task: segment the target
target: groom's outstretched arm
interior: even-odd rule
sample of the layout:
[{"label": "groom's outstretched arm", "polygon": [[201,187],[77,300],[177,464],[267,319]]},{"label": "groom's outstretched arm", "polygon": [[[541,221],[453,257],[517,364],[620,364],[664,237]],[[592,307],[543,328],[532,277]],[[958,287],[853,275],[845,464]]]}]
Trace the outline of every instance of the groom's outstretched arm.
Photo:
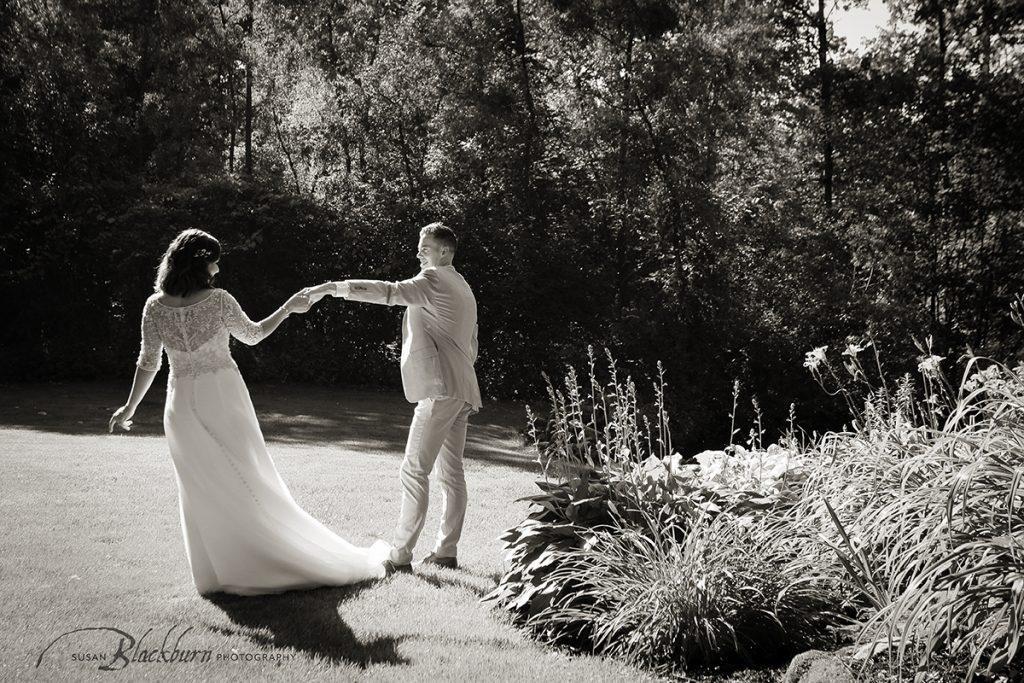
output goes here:
[{"label": "groom's outstretched arm", "polygon": [[372,280],[348,280],[335,282],[335,295],[351,300],[384,305],[421,306],[429,304],[435,288],[437,275],[432,269],[426,269],[413,278],[395,282]]}]

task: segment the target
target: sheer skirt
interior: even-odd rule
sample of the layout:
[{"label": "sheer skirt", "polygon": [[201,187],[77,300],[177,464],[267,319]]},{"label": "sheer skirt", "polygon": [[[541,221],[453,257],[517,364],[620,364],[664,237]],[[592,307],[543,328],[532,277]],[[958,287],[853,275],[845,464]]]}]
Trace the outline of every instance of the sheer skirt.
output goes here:
[{"label": "sheer skirt", "polygon": [[202,594],[220,591],[244,595],[262,594],[326,585],[341,585],[384,576],[383,562],[388,557],[389,545],[380,540],[367,549],[350,544],[304,511],[294,500],[269,455],[245,383],[235,366],[194,376],[179,376],[169,385],[164,417],[164,426],[176,474],[182,527],[186,550],[196,588]]}]

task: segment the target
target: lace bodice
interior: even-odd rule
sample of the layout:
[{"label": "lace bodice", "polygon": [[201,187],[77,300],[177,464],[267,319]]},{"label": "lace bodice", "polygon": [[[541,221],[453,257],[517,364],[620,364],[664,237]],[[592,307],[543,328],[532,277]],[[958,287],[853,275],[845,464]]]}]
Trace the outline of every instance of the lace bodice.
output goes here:
[{"label": "lace bodice", "polygon": [[161,304],[156,293],[148,299],[143,309],[141,348],[137,364],[142,369],[156,371],[161,367],[163,349],[167,351],[171,379],[182,376],[192,377],[230,367],[237,368],[229,352],[229,337],[233,336],[246,344],[254,345],[266,336],[263,327],[249,318],[232,295],[221,289],[214,289],[207,298],[188,306],[171,307]]}]

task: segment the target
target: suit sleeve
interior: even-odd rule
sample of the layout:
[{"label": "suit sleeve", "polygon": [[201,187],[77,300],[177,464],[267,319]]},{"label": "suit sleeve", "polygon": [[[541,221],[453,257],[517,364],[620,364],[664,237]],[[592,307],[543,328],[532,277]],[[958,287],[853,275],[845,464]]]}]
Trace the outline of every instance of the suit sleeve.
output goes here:
[{"label": "suit sleeve", "polygon": [[430,304],[435,290],[437,279],[436,273],[429,269],[423,271],[413,278],[396,282],[369,280],[348,280],[349,294],[347,298],[351,300],[384,305],[419,306],[425,306]]}]

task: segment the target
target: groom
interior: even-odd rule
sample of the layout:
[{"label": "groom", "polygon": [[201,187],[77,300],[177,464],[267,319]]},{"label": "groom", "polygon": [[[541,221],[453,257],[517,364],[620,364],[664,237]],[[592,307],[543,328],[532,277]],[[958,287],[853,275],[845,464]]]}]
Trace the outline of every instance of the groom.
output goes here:
[{"label": "groom", "polygon": [[400,518],[395,530],[388,572],[412,572],[412,553],[424,525],[428,504],[429,475],[437,462],[438,477],[443,493],[443,515],[433,550],[421,563],[457,569],[457,548],[467,507],[467,493],[462,461],[469,415],[482,407],[474,366],[477,355],[477,307],[472,290],[452,264],[457,247],[456,234],[438,221],[420,229],[417,256],[422,271],[415,277],[401,281],[349,280],[327,283],[307,290],[314,301],[328,294],[354,301],[404,306],[401,372],[406,399],[416,403],[400,474],[403,491]]}]

